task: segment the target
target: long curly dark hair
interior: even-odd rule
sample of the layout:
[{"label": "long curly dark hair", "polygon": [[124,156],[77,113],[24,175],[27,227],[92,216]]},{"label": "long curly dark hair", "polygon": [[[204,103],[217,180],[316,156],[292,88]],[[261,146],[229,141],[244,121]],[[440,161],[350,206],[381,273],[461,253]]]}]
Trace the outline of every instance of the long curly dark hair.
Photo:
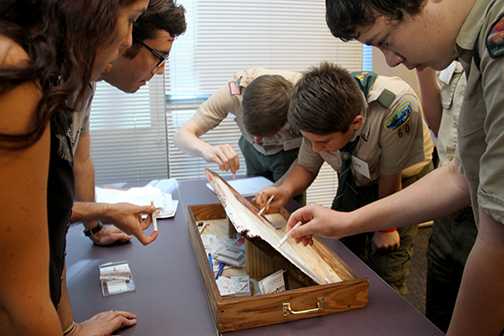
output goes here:
[{"label": "long curly dark hair", "polygon": [[[98,48],[112,37],[118,17],[120,7],[132,4],[137,0],[2,0],[0,4],[0,34],[10,38],[24,49],[31,60],[21,65],[0,68],[0,96],[25,82],[32,81],[39,83],[43,94],[36,109],[35,118],[30,129],[23,133],[17,134],[0,133],[0,148],[19,149],[26,148],[39,140],[52,116],[57,112],[72,112],[74,106],[79,106],[84,97],[87,83],[91,80],[93,66]],[[69,102],[76,103],[69,106]]]}]

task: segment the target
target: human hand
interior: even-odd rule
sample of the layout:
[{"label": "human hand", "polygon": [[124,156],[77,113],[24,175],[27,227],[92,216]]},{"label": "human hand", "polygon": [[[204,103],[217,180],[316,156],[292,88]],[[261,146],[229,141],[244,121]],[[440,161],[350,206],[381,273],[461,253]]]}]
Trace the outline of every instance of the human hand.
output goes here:
[{"label": "human hand", "polygon": [[295,238],[297,244],[302,242],[304,246],[313,245],[313,240],[312,236],[315,235],[339,239],[349,234],[346,232],[350,221],[349,217],[351,213],[337,212],[314,203],[311,203],[306,206],[292,213],[287,223],[286,230],[287,231],[291,230],[299,220],[304,224],[294,229],[289,233],[290,237]]},{"label": "human hand", "polygon": [[136,324],[136,316],[132,313],[121,311],[108,311],[96,315],[88,320],[81,323],[76,323],[74,329],[66,336],[102,336],[111,335],[116,330],[122,326],[129,327]]},{"label": "human hand", "polygon": [[286,204],[290,198],[284,190],[280,187],[271,186],[259,191],[254,198],[260,209],[267,204],[268,199],[272,196],[274,196],[273,200],[270,203],[266,208],[265,211],[268,212],[270,207],[280,208]]},{"label": "human hand", "polygon": [[213,146],[209,146],[203,154],[203,158],[208,162],[213,162],[219,165],[220,170],[225,171],[231,171],[234,176],[239,168],[239,156],[230,144],[222,144],[224,145]]},{"label": "human hand", "polygon": [[375,255],[376,252],[391,252],[397,250],[400,246],[400,236],[397,230],[392,231],[382,232],[376,231],[373,236],[372,241],[372,255]]},{"label": "human hand", "polygon": [[116,242],[126,243],[133,237],[125,233],[113,225],[108,225],[110,226],[105,226],[99,231],[91,236],[90,235],[90,239],[97,245],[101,246],[105,246],[110,245]]},{"label": "human hand", "polygon": [[[152,222],[152,214],[156,211],[156,207],[152,205],[144,206],[139,206],[129,203],[118,203],[116,204],[110,204],[110,208],[107,213],[107,218],[109,221],[127,234],[133,235],[144,245],[150,244],[152,242],[156,239],[159,233],[158,231],[153,231],[150,236],[146,236],[143,231],[149,227]],[[146,218],[142,220],[142,214],[149,214]]]}]

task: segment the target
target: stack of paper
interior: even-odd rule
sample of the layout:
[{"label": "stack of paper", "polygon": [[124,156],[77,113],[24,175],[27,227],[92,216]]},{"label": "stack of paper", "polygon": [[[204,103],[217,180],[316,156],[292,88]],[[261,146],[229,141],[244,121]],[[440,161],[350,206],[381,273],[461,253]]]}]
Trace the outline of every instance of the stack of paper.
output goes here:
[{"label": "stack of paper", "polygon": [[216,282],[222,297],[236,297],[251,296],[250,278],[247,274],[246,276],[222,276],[217,279]]},{"label": "stack of paper", "polygon": [[167,218],[172,217],[175,215],[178,204],[178,200],[173,200],[171,193],[163,193],[159,188],[149,185],[145,187],[136,187],[125,190],[95,187],[95,194],[96,202],[110,203],[112,204],[124,202],[130,203],[141,206],[150,205],[153,200],[155,206],[160,209],[155,218]]}]

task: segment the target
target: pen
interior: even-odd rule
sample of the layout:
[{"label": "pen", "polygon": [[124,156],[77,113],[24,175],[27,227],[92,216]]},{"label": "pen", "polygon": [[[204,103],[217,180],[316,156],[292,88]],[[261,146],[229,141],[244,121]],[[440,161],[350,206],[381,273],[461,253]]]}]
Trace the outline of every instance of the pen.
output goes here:
[{"label": "pen", "polygon": [[[152,213],[152,217],[153,221],[154,231],[158,231],[157,220],[156,216],[155,218],[155,213],[156,212]],[[151,205],[154,205],[154,201],[152,199],[151,201]]]},{"label": "pen", "polygon": [[298,221],[294,227],[288,232],[287,233],[280,241],[277,245],[277,248],[281,247],[284,243],[288,240],[290,231],[291,231],[296,228],[302,224],[301,221]]},{"label": "pen", "polygon": [[212,258],[210,253],[208,253],[209,261],[212,272],[213,272],[213,265]]},{"label": "pen", "polygon": [[217,280],[221,274],[225,265],[225,263],[221,262],[219,266],[219,268],[217,274],[215,278],[215,280]]},{"label": "pen", "polygon": [[267,201],[267,202],[259,212],[259,215],[263,215],[262,214],[268,205],[270,204],[274,197],[274,195],[271,195]]}]

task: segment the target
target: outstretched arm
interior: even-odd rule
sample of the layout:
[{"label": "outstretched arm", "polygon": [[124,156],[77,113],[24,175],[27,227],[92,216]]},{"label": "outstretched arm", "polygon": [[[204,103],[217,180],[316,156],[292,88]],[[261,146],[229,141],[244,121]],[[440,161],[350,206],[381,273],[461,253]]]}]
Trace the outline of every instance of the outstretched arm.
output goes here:
[{"label": "outstretched arm", "polygon": [[256,202],[259,207],[263,207],[267,202],[270,196],[274,195],[274,198],[266,210],[267,212],[270,207],[279,208],[285,205],[289,200],[291,198],[301,193],[309,187],[317,175],[308,171],[299,165],[296,164],[295,166],[291,167],[287,173],[280,179],[283,181],[279,186],[276,182],[274,186],[268,187],[258,192],[255,197]]},{"label": "outstretched arm", "polygon": [[[392,251],[397,250],[400,246],[400,236],[397,230],[386,230],[384,231],[377,231],[373,234],[372,243],[372,253],[381,252]],[[402,188],[401,172],[394,175],[387,175],[381,174],[378,179],[378,199],[381,199],[391,195],[396,192],[400,191]]]},{"label": "outstretched arm", "polygon": [[458,166],[453,162],[435,170],[407,188],[390,196],[348,213],[334,211],[315,204],[311,204],[298,210],[292,214],[288,221],[286,230],[290,230],[299,220],[304,224],[291,231],[291,236],[298,242],[302,241],[305,245],[313,243],[310,237],[314,235],[337,238],[362,233],[408,226],[443,217],[470,205],[470,199],[467,181],[464,176],[459,173]]},{"label": "outstretched arm", "polygon": [[[135,236],[141,243],[145,245],[149,244],[155,240],[160,232],[154,231],[147,237],[143,231],[149,227],[152,221],[152,214],[156,210],[155,206],[150,205],[146,206],[139,206],[128,203],[119,203],[115,204],[88,202],[75,202],[72,211],[72,222],[101,219],[106,221],[112,223],[127,234]],[[142,218],[142,214],[148,214],[144,221]]]},{"label": "outstretched arm", "polygon": [[[96,315],[86,321],[78,323],[75,323],[72,330],[66,336],[89,335],[109,335],[122,326],[130,327],[136,324],[136,316],[132,313],[121,311],[108,311]],[[66,330],[70,327],[72,327],[73,319],[73,313],[66,285],[66,266],[63,272],[62,290],[58,313],[61,323],[61,330]]]},{"label": "outstretched arm", "polygon": [[[90,154],[90,135],[80,136],[77,148],[74,155],[74,168],[76,195],[76,200],[80,202],[95,202],[95,184],[94,167],[91,155]],[[131,237],[114,226],[105,226],[104,228],[89,237],[96,245],[109,245],[117,241],[124,242],[130,241]],[[92,229],[98,225],[101,218],[90,213],[87,217],[92,217],[92,220],[83,221],[84,227],[88,229]],[[78,222],[73,217],[72,215],[71,222]]]},{"label": "outstretched arm", "polygon": [[239,168],[239,156],[230,144],[225,144],[217,146],[213,146],[199,138],[204,134],[203,130],[191,119],[177,130],[173,137],[174,144],[186,154],[202,157],[206,162],[218,164],[222,171],[231,171],[234,175]]}]

